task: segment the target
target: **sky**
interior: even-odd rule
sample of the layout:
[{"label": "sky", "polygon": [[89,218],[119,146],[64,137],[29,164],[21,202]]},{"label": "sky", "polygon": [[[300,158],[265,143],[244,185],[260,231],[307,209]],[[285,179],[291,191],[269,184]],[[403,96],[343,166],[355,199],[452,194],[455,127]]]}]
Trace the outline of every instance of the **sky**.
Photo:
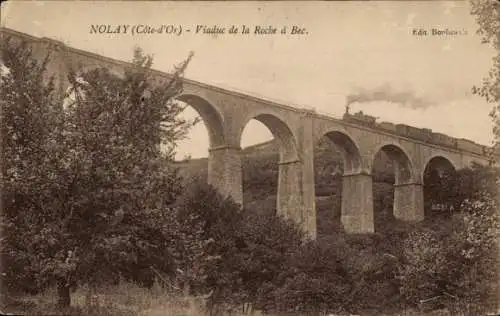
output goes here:
[{"label": "sky", "polygon": [[[187,78],[298,107],[313,109],[320,113],[341,117],[348,102],[351,113],[361,110],[384,121],[424,127],[459,138],[466,138],[488,146],[492,142],[491,122],[488,114],[492,106],[470,92],[474,85],[479,85],[490,69],[495,51],[476,34],[477,26],[466,1],[272,2],[159,2],[21,1],[2,2],[1,25],[36,36],[54,38],[70,46],[117,59],[130,60],[134,46],[139,45],[146,53],[154,55],[154,69],[169,72],[193,50],[194,56],[184,74]],[[208,133],[201,123],[193,128],[186,139],[179,145],[177,157],[203,157],[208,155]],[[272,135],[266,127],[257,121],[251,121],[244,130],[241,147],[272,139]],[[134,25],[173,25],[184,30],[180,35],[164,34],[130,34]],[[106,34],[92,33],[92,25],[129,26],[126,34]],[[210,28],[237,26],[238,34],[213,34],[195,33],[198,25]],[[256,26],[277,28],[277,34],[253,34]],[[303,34],[289,34],[293,25],[304,30]],[[189,107],[184,114],[189,119],[198,114]],[[242,24],[250,28],[250,34],[241,34]],[[449,34],[433,35],[432,29],[438,29]],[[285,25],[288,31],[284,36],[279,32]]]}]

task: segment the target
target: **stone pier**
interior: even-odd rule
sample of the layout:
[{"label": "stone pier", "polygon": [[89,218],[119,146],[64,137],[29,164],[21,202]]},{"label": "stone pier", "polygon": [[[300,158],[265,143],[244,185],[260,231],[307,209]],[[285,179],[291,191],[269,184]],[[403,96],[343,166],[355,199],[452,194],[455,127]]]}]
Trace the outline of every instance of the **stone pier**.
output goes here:
[{"label": "stone pier", "polygon": [[241,157],[240,156],[241,149],[236,147],[222,146],[209,149],[208,176],[208,182],[216,188],[225,196],[230,196],[239,204],[243,205],[242,169]]},{"label": "stone pier", "polygon": [[290,219],[297,223],[299,226],[303,226],[304,220],[304,216],[302,208],[303,203],[302,198],[303,195],[301,182],[302,178],[302,165],[300,161],[290,161],[288,162],[280,162],[279,167],[278,189],[277,200],[277,213],[285,218]]},{"label": "stone pier", "polygon": [[396,184],[394,187],[394,216],[398,219],[410,222],[416,222],[424,220],[424,209],[423,186],[417,183],[408,183],[406,184]]},{"label": "stone pier", "polygon": [[351,233],[374,233],[374,225],[372,183],[372,177],[370,174],[362,173],[356,174],[347,174],[342,177],[342,190],[341,221],[346,232]]}]

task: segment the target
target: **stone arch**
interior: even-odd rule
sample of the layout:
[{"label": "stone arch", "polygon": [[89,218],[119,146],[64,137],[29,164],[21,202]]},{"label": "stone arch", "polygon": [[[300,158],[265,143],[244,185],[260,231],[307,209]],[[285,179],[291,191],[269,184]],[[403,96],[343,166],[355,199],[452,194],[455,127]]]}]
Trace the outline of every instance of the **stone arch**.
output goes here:
[{"label": "stone arch", "polygon": [[423,187],[424,211],[425,217],[431,217],[437,215],[451,215],[450,211],[452,211],[456,206],[454,200],[455,192],[453,188],[457,183],[458,167],[452,162],[454,161],[442,155],[434,155],[428,159],[425,163],[421,174]]},{"label": "stone arch", "polygon": [[347,133],[343,131],[332,130],[324,133],[316,140],[316,144],[322,137],[327,137],[337,148],[341,153],[343,157],[344,174],[352,174],[361,172],[362,164],[360,151],[358,146],[351,136]]},{"label": "stone arch", "polygon": [[304,222],[303,205],[303,164],[298,154],[298,150],[295,136],[290,127],[284,120],[271,111],[258,112],[247,116],[243,122],[245,122],[238,130],[236,141],[241,142],[243,131],[247,124],[253,119],[257,120],[267,127],[277,142],[279,147],[279,157],[277,181],[277,186],[273,185],[276,190],[276,213],[285,218],[292,219],[301,226]]},{"label": "stone arch", "polygon": [[426,171],[431,164],[436,164],[441,167],[444,168],[453,169],[455,172],[460,169],[458,165],[451,159],[443,155],[433,155],[427,159],[423,165],[422,171],[420,177],[421,175],[421,180],[423,184],[424,182],[424,176]]},{"label": "stone arch", "polygon": [[418,180],[415,176],[414,166],[411,158],[409,154],[400,146],[396,144],[392,143],[384,143],[377,148],[373,153],[371,160],[371,169],[373,170],[376,157],[379,152],[384,152],[388,157],[395,165],[395,185],[410,183]]},{"label": "stone arch", "polygon": [[443,155],[434,155],[430,157],[425,161],[425,162],[423,170],[425,170],[432,161],[437,161],[441,164],[445,165],[448,167],[452,166],[451,167],[455,170],[458,170],[459,168],[455,162],[447,157]]},{"label": "stone arch", "polygon": [[[371,161],[371,166],[372,174],[374,174],[375,165],[375,161],[379,153],[384,153],[394,166],[394,184],[390,189],[381,187],[373,187],[375,232],[380,229],[383,231],[390,228],[393,219],[397,219],[405,221],[414,222],[423,220],[423,203],[422,186],[418,179],[411,156],[398,144],[391,143],[382,143],[373,154]],[[392,199],[391,203],[388,198]]]},{"label": "stone arch", "polygon": [[224,146],[226,144],[224,134],[223,121],[222,116],[212,103],[205,99],[201,97],[194,94],[182,94],[176,98],[178,100],[184,102],[195,109],[201,117],[207,129],[209,136],[210,148],[212,148],[220,146]]},{"label": "stone arch", "polygon": [[298,161],[299,157],[297,147],[296,138],[288,124],[283,120],[274,114],[266,113],[259,113],[248,118],[242,125],[236,138],[239,145],[241,143],[241,139],[244,129],[253,118],[265,125],[271,132],[273,136],[278,142],[280,150],[280,163],[285,163]]},{"label": "stone arch", "polygon": [[[356,203],[362,199],[361,196],[365,192],[360,192],[361,185],[357,185],[357,180],[362,168],[362,161],[358,145],[346,131],[333,127],[322,131],[316,135],[313,146],[314,154],[313,160],[314,172],[314,176],[315,198],[318,197],[316,204],[316,225],[318,234],[329,234],[342,228],[343,220],[346,216],[353,219],[360,224],[359,217],[350,216],[350,212],[356,209]],[[341,164],[343,168],[340,168],[339,161],[339,157],[342,162]],[[326,165],[326,169],[320,168]],[[349,225],[349,223],[344,223],[344,225]]]}]

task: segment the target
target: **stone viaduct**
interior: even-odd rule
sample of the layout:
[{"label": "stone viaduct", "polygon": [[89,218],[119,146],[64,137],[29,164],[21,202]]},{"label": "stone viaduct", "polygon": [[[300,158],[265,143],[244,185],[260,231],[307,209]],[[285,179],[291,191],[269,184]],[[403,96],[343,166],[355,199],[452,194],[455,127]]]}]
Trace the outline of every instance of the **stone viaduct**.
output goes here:
[{"label": "stone viaduct", "polygon": [[[203,119],[209,134],[209,182],[225,194],[242,204],[242,169],[240,155],[240,145],[243,129],[251,119],[255,119],[267,126],[279,143],[280,151],[277,209],[279,214],[298,223],[314,239],[316,235],[315,185],[314,175],[314,148],[319,139],[325,136],[329,138],[343,154],[344,169],[342,191],[342,211],[341,220],[347,232],[356,233],[374,232],[374,221],[372,191],[372,170],[376,154],[382,150],[394,161],[395,173],[394,217],[407,221],[419,221],[424,218],[423,187],[423,172],[431,160],[438,159],[447,162],[456,169],[467,167],[474,161],[483,164],[489,163],[487,156],[488,148],[464,139],[455,139],[442,134],[401,124],[395,125],[387,122],[377,123],[373,117],[362,115],[348,115],[341,119],[319,114],[312,110],[295,108],[186,79],[183,94],[178,98],[196,109]],[[35,56],[44,57],[50,50],[49,72],[55,75],[61,94],[66,90],[69,84],[67,80],[68,67],[83,69],[103,66],[120,75],[128,63],[69,47],[55,40],[35,37],[9,29],[1,28],[3,39],[9,36],[15,39],[25,39],[32,45]],[[153,71],[154,81],[169,80],[170,75],[159,71]]]}]

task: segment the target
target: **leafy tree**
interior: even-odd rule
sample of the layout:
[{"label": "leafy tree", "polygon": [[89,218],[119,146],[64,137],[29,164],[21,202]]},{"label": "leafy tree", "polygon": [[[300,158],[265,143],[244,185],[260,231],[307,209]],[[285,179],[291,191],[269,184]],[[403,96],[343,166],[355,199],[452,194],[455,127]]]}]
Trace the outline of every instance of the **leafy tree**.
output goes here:
[{"label": "leafy tree", "polygon": [[[483,38],[483,42],[491,45],[497,52],[493,59],[493,65],[489,72],[487,77],[483,79],[482,87],[473,87],[473,92],[483,97],[489,102],[493,104],[493,108],[490,114],[493,120],[493,131],[495,140],[494,149],[494,153],[498,155],[500,148],[500,3],[497,1],[489,1],[471,0],[471,14],[474,15],[479,26],[478,32]],[[475,212],[473,218],[480,215],[481,220],[471,221],[472,226],[481,226],[491,224],[498,221],[498,207],[500,195],[498,191],[498,175],[497,173],[495,184],[496,190],[493,190],[494,193],[489,195],[490,198],[495,198],[497,207],[496,212],[486,212],[486,215]],[[492,255],[498,255],[498,239],[496,239],[496,248],[492,250]],[[493,158],[498,164],[498,156]],[[493,229],[491,225],[488,227],[488,229]],[[498,295],[497,297],[497,305],[498,303]]]},{"label": "leafy tree", "polygon": [[478,164],[473,164],[471,167],[458,170],[457,175],[457,181],[453,184],[449,184],[453,189],[452,195],[455,201],[459,206],[468,199],[480,199],[484,197],[484,194],[494,197],[497,193],[497,182],[496,182],[500,175],[500,171],[497,167],[485,166]]},{"label": "leafy tree", "polygon": [[498,287],[498,239],[500,236],[500,226],[496,214],[498,207],[495,197],[487,193],[473,201],[468,200],[462,205],[465,211],[464,222],[464,229],[457,233],[461,242],[460,255],[465,263],[465,269],[464,278],[460,281],[461,295],[467,294],[469,304],[477,304],[489,305],[497,299]]},{"label": "leafy tree", "polygon": [[202,294],[212,292],[212,299],[216,299],[220,292],[232,284],[228,281],[231,270],[226,264],[231,260],[230,255],[234,253],[235,241],[238,235],[238,226],[241,222],[241,211],[239,205],[229,198],[225,198],[217,192],[215,188],[201,181],[195,181],[188,188],[185,194],[181,197],[177,206],[178,221],[181,226],[179,230],[182,235],[177,237],[179,260],[179,267],[183,270],[186,289],[186,294]]},{"label": "leafy tree", "polygon": [[485,307],[493,302],[498,289],[496,284],[498,279],[497,268],[498,264],[497,249],[497,241],[499,229],[495,196],[484,188],[495,185],[495,178],[484,176],[493,173],[493,170],[487,173],[483,171],[475,177],[483,176],[484,185],[475,185],[476,191],[462,201],[459,211],[445,223],[439,221],[431,226],[427,223],[422,224],[416,229],[411,232],[404,242],[401,263],[401,291],[408,304],[416,304],[421,300],[442,297],[452,298],[452,302],[462,302],[468,309],[471,305]]},{"label": "leafy tree", "polygon": [[245,301],[253,303],[255,307],[262,309],[269,309],[273,304],[273,300],[268,293],[281,285],[280,274],[291,269],[291,257],[301,249],[304,237],[299,228],[292,222],[284,219],[276,214],[275,208],[255,210],[245,210],[240,231],[240,239],[235,256],[236,262],[233,267],[243,285],[242,293]]},{"label": "leafy tree", "polygon": [[482,36],[484,43],[491,44],[498,53],[493,59],[493,65],[487,77],[483,79],[482,87],[473,87],[473,92],[485,98],[489,102],[493,103],[493,108],[490,114],[493,120],[494,124],[495,143],[496,147],[500,146],[500,4],[496,1],[471,0],[471,14],[474,15],[479,26],[478,34]]},{"label": "leafy tree", "polygon": [[[61,128],[62,120],[60,109],[55,102],[53,81],[44,82],[42,74],[48,58],[39,63],[31,59],[31,51],[26,43],[17,45],[10,39],[6,39],[2,49],[3,60],[0,95],[1,108],[2,164],[2,180],[1,184],[2,198],[2,237],[1,242],[3,269],[3,284],[5,290],[16,291],[29,290],[36,291],[36,285],[33,281],[39,271],[31,263],[33,250],[29,245],[34,239],[39,238],[44,220],[44,211],[48,209],[47,201],[37,199],[36,192],[45,190],[44,181],[49,175],[42,172],[41,167],[53,157],[47,156],[47,151],[59,146],[53,136],[53,131]],[[47,240],[46,248],[50,247],[51,240]]]},{"label": "leafy tree", "polygon": [[68,77],[76,92],[76,102],[64,111],[53,95],[53,85],[44,83],[45,64],[40,65],[33,59],[28,46],[3,45],[5,63],[11,73],[6,81],[10,89],[2,89],[2,134],[4,147],[3,154],[14,158],[5,161],[2,186],[4,211],[3,228],[5,232],[2,248],[9,251],[15,267],[25,269],[41,288],[55,282],[58,287],[60,305],[70,305],[70,287],[83,283],[95,284],[116,279],[121,276],[137,280],[142,278],[151,266],[166,272],[173,270],[173,254],[169,252],[173,234],[170,206],[181,190],[179,178],[171,163],[175,150],[175,142],[185,134],[191,123],[178,118],[183,108],[173,100],[182,89],[182,73],[188,62],[177,68],[172,80],[152,86],[149,76],[152,60],[136,48],[131,66],[127,68],[123,78],[116,77],[103,67],[81,74],[81,80],[72,72]]},{"label": "leafy tree", "polygon": [[222,196],[212,187],[203,182],[196,181],[190,185],[176,207],[182,234],[177,240],[179,247],[179,266],[185,273],[185,279],[189,286],[188,294],[209,294],[208,308],[215,313],[222,308],[238,306],[249,302],[258,308],[267,308],[270,301],[269,292],[279,287],[282,282],[279,278],[280,274],[289,270],[291,256],[302,249],[303,235],[295,225],[277,216],[274,208],[269,210],[259,209],[243,209],[231,200]]}]

